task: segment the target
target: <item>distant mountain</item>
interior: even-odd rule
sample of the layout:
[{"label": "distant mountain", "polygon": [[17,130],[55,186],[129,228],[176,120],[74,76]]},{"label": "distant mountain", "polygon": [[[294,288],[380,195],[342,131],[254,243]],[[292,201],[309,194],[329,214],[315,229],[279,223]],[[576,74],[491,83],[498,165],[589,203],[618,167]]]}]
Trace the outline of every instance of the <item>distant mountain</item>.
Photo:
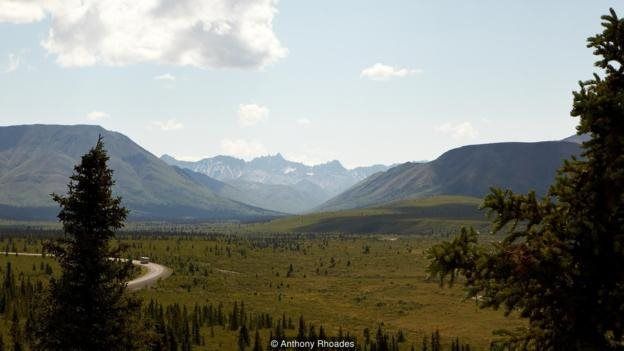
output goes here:
[{"label": "distant mountain", "polygon": [[436,195],[460,195],[481,197],[488,192],[489,186],[508,188],[518,192],[526,192],[533,189],[542,195],[546,192],[563,160],[580,153],[580,146],[576,143],[564,141],[520,143],[501,143],[465,146],[448,151],[435,160],[427,163],[405,163],[392,168],[384,172],[377,173],[360,182],[348,190],[323,204],[316,210],[323,211],[330,211],[374,206],[398,200]]},{"label": "distant mountain", "polygon": [[54,218],[59,209],[49,196],[52,192],[64,194],[74,165],[79,162],[80,156],[85,153],[96,143],[98,135],[102,135],[110,157],[109,165],[113,169],[116,182],[114,192],[123,197],[123,202],[131,211],[131,217],[137,219],[244,220],[273,217],[277,213],[241,203],[219,195],[217,189],[220,182],[215,180],[212,188],[206,184],[202,185],[177,171],[120,133],[108,131],[98,126],[80,125],[71,126],[51,125],[22,125],[18,126],[0,127],[0,218],[33,219],[47,219]]},{"label": "distant mountain", "polygon": [[196,172],[226,183],[240,191],[236,194],[230,193],[222,195],[236,200],[277,211],[289,213],[300,213],[311,209],[343,191],[374,173],[386,170],[387,166],[379,165],[346,169],[339,161],[335,161],[313,166],[287,160],[280,154],[270,156],[258,157],[248,162],[228,156],[219,156],[203,159],[196,162],[180,161],[168,155],[163,155],[160,159],[169,164]]},{"label": "distant mountain", "polygon": [[584,142],[588,141],[590,139],[590,135],[588,134],[582,134],[580,135],[576,134],[561,140],[564,141],[571,142],[579,144],[581,144]]},{"label": "distant mountain", "polygon": [[206,175],[219,180],[225,180],[236,179],[242,175],[242,172],[245,166],[245,161],[228,156],[217,156],[213,158],[203,160],[196,162],[180,161],[166,154],[160,158],[169,165],[174,165],[183,168],[189,169]]},{"label": "distant mountain", "polygon": [[209,177],[204,174],[176,166],[173,166],[180,174],[197,183],[210,189],[219,196],[262,208],[268,208],[272,210],[284,213],[304,212],[305,210],[309,209],[310,203],[321,203],[327,198],[321,197],[322,193],[316,185],[311,183],[307,184],[297,184],[293,186],[274,184],[266,184],[243,181],[244,180],[234,180],[227,183]]}]

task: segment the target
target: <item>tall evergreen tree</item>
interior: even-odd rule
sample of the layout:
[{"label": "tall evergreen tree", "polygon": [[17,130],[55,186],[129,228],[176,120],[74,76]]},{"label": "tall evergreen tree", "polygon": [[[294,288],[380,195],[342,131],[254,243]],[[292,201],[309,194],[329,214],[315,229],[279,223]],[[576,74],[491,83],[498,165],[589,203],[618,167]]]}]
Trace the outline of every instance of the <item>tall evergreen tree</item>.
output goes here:
[{"label": "tall evergreen tree", "polygon": [[595,65],[604,71],[602,75],[595,74],[593,79],[580,83],[580,90],[574,93],[572,115],[581,119],[577,130],[579,135],[588,135],[592,138],[583,144],[582,157],[565,162],[546,197],[538,199],[535,192],[520,196],[507,190],[494,189],[484,200],[484,207],[494,214],[494,233],[503,232],[506,236],[500,243],[479,246],[475,231],[464,229],[457,239],[433,247],[430,251],[430,273],[444,281],[448,276],[452,282],[456,274],[463,274],[470,297],[482,296],[478,300],[481,307],[504,307],[508,313],[516,310],[529,321],[526,331],[509,333],[508,342],[517,349],[562,350],[611,350],[624,348],[624,209],[624,21],[611,9],[610,14],[602,17],[603,32],[588,39],[588,45],[599,58]]},{"label": "tall evergreen tree", "polygon": [[259,330],[256,329],[254,341],[253,351],[263,351],[262,342],[260,337]]},{"label": "tall evergreen tree", "polygon": [[305,341],[306,339],[306,325],[303,316],[301,315],[299,319],[299,323],[298,330],[297,334],[296,339],[300,341]]},{"label": "tall evergreen tree", "polygon": [[238,347],[240,351],[244,351],[249,345],[250,347],[250,340],[249,331],[245,325],[244,325],[240,327],[239,333],[237,341]]},{"label": "tall evergreen tree", "polygon": [[61,267],[61,276],[57,279],[51,278],[49,296],[40,317],[36,332],[35,349],[44,350],[132,350],[138,341],[133,333],[140,303],[126,294],[126,281],[130,275],[131,265],[111,261],[109,257],[118,257],[120,249],[111,249],[109,242],[124,224],[128,211],[121,204],[121,198],[112,196],[113,171],[107,167],[108,158],[101,136],[94,147],[82,157],[69,181],[67,196],[53,194],[53,199],[62,207],[58,216],[63,225],[64,237],[47,243],[45,247],[46,251],[54,255]]},{"label": "tall evergreen tree", "polygon": [[11,345],[11,351],[19,351],[23,350],[22,341],[22,335],[21,331],[19,318],[16,310],[14,308],[13,312],[10,325]]}]

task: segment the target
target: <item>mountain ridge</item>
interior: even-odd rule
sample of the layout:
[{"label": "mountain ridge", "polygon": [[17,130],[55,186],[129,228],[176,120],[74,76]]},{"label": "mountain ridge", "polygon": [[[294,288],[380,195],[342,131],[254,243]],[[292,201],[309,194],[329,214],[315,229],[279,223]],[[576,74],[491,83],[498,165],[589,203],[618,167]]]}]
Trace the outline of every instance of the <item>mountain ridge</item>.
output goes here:
[{"label": "mountain ridge", "polygon": [[579,154],[581,146],[577,143],[564,141],[546,141],[529,143],[515,142],[469,145],[449,150],[435,160],[425,163],[405,163],[373,175],[358,183],[351,188],[316,208],[315,211],[333,211],[374,206],[406,199],[438,195],[457,195],[481,197],[493,186],[509,188],[518,192],[526,192],[534,188],[539,194],[545,193],[563,159]]},{"label": "mountain ridge", "polygon": [[231,196],[236,199],[243,199],[249,203],[273,210],[289,213],[302,213],[310,210],[372,174],[387,169],[386,165],[375,165],[348,170],[337,160],[311,166],[288,160],[279,154],[258,157],[248,161],[229,156],[220,155],[199,160],[194,162],[178,160],[167,154],[161,155],[161,160],[171,165],[197,172],[231,185],[245,191],[245,195],[237,194]]},{"label": "mountain ridge", "polygon": [[125,205],[130,208],[132,218],[139,219],[231,220],[249,220],[276,216],[280,214],[218,196],[207,187],[203,187],[180,175],[171,167],[121,133],[106,130],[100,126],[86,125],[52,125],[36,124],[0,127],[0,207],[0,217],[31,218],[34,211],[49,219],[51,214],[58,212],[56,205],[50,198],[51,192],[64,194],[74,165],[78,163],[81,156],[94,145],[101,135],[110,158],[109,165],[114,171],[115,181],[114,192],[122,197]]}]

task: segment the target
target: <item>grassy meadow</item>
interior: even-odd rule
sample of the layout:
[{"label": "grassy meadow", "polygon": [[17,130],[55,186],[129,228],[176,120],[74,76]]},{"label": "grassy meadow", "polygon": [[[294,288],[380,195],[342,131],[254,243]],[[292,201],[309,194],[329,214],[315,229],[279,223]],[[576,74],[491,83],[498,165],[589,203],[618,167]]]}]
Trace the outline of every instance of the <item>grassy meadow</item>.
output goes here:
[{"label": "grassy meadow", "polygon": [[[277,319],[285,315],[296,324],[300,316],[318,328],[321,324],[329,334],[348,333],[361,340],[365,328],[369,328],[372,335],[380,324],[389,333],[403,332],[408,340],[399,346],[408,351],[413,343],[419,348],[423,336],[439,329],[443,343],[447,344],[456,337],[478,349],[486,349],[493,337],[492,331],[498,329],[512,329],[523,325],[516,317],[504,317],[500,311],[479,310],[472,300],[465,301],[460,287],[440,288],[439,283],[426,280],[426,249],[439,239],[423,236],[368,235],[364,236],[330,235],[234,235],[124,236],[118,242],[128,245],[128,255],[135,257],[147,255],[157,262],[173,268],[174,274],[154,287],[136,292],[146,303],[153,299],[165,306],[176,303],[192,308],[197,304],[221,305],[228,314],[235,302],[244,304],[246,311],[253,314],[267,313]],[[58,269],[52,258],[0,255],[0,268],[10,262],[15,270],[33,280],[47,280],[47,274],[40,268],[42,263],[49,263],[55,275]],[[201,350],[236,350],[237,333],[222,327],[202,328],[203,345],[195,348]],[[22,251],[41,252],[41,239],[3,238],[0,247],[17,247]],[[268,342],[269,329],[262,329],[261,340]],[[286,330],[286,335],[294,335],[297,330]]]},{"label": "grassy meadow", "polygon": [[244,227],[251,232],[290,233],[294,232],[313,233],[388,234],[446,235],[456,231],[463,226],[470,225],[481,230],[485,230],[489,223],[484,212],[478,209],[483,199],[463,196],[442,196],[405,200],[374,207],[330,212],[323,212],[290,216],[263,223],[250,224]]}]

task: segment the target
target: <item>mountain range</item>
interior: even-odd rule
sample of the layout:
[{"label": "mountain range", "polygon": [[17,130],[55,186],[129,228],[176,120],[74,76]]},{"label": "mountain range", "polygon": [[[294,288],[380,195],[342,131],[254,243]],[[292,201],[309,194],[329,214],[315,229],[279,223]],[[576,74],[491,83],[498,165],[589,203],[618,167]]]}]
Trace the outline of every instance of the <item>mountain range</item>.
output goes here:
[{"label": "mountain range", "polygon": [[113,169],[116,181],[114,192],[123,197],[124,204],[131,210],[131,218],[138,219],[195,220],[254,220],[276,217],[278,213],[239,202],[222,196],[188,176],[163,162],[122,134],[109,131],[97,126],[79,125],[71,126],[49,125],[22,125],[16,126],[0,127],[0,217],[19,219],[53,219],[59,208],[51,199],[50,193],[64,194],[74,165],[78,163],[81,155],[93,147],[101,134],[110,158],[109,165]]},{"label": "mountain range", "polygon": [[483,196],[492,185],[523,192],[535,189],[540,195],[545,193],[563,159],[580,154],[580,143],[587,140],[587,136],[575,136],[559,141],[524,143],[500,143],[466,146],[450,150],[431,162],[410,162],[390,167],[379,165],[346,170],[338,161],[312,166],[286,160],[279,154],[246,161],[227,156],[219,156],[194,162],[180,161],[166,155],[158,158],[122,134],[106,130],[98,126],[22,125],[0,127],[0,218],[23,219],[53,219],[59,208],[50,198],[51,193],[64,193],[74,165],[95,143],[99,135],[103,136],[116,182],[114,192],[123,197],[124,204],[131,210],[131,218],[140,220],[245,221],[267,220],[290,213],[330,211],[378,206],[396,201],[442,195]]},{"label": "mountain range", "polygon": [[[287,160],[280,154],[260,157],[247,161],[228,156],[219,156],[203,159],[195,162],[181,161],[165,154],[161,158],[165,163],[195,172],[226,183],[231,186],[225,189],[225,196],[260,207],[287,213],[300,213],[310,210],[346,190],[358,182],[375,173],[387,170],[389,166],[377,165],[347,169],[337,160],[313,166]],[[238,192],[230,191],[232,187],[237,188]]]}]

